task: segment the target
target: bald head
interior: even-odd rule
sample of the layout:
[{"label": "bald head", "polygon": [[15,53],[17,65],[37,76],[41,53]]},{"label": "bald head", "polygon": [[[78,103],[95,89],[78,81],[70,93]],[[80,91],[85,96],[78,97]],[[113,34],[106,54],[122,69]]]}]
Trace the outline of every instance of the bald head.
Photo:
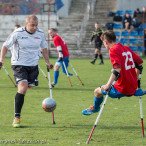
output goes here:
[{"label": "bald head", "polygon": [[35,33],[37,29],[38,25],[38,18],[34,15],[29,15],[26,20],[26,30],[30,33]]},{"label": "bald head", "polygon": [[26,22],[34,21],[38,21],[38,18],[34,15],[29,15],[26,20]]}]

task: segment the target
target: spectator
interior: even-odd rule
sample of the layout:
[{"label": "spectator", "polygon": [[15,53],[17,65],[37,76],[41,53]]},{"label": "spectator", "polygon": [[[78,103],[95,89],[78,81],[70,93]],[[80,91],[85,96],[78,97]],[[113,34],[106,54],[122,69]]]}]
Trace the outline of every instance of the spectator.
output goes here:
[{"label": "spectator", "polygon": [[133,28],[132,23],[132,19],[128,11],[126,14],[126,15],[123,16],[123,21],[122,19],[123,24],[123,28],[126,28],[124,29],[128,31],[131,32]]},{"label": "spectator", "polygon": [[146,13],[146,7],[144,5],[142,12],[142,13]]},{"label": "spectator", "polygon": [[138,27],[140,26],[141,22],[137,22],[136,19],[137,15],[142,13],[141,12],[139,9],[140,8],[137,8],[133,15],[133,26],[137,28]]}]

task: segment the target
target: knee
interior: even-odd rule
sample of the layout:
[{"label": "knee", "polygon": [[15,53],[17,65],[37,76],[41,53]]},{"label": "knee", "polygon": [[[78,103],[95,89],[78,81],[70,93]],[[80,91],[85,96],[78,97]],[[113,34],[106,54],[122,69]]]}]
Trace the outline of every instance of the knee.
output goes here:
[{"label": "knee", "polygon": [[98,49],[96,47],[95,52],[95,54],[98,54]]},{"label": "knee", "polygon": [[26,87],[19,87],[18,89],[18,93],[25,95],[27,90],[28,86]]},{"label": "knee", "polygon": [[59,71],[59,66],[57,65],[54,66],[54,71]]},{"label": "knee", "polygon": [[101,53],[101,51],[99,49],[98,52],[99,56]]},{"label": "knee", "polygon": [[99,88],[95,89],[94,91],[94,95],[97,97],[102,97],[103,95],[101,92],[100,86]]},{"label": "knee", "polygon": [[27,81],[26,83],[19,83],[18,86],[18,93],[25,95],[28,87]]}]

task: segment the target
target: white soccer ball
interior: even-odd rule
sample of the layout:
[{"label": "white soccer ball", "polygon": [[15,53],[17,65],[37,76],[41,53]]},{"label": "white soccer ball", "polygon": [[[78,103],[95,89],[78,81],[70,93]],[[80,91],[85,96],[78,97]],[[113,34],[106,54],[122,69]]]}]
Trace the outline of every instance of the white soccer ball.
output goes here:
[{"label": "white soccer ball", "polygon": [[47,112],[53,112],[56,108],[56,101],[52,98],[48,98],[50,97],[46,98],[45,98],[42,103],[42,108]]}]

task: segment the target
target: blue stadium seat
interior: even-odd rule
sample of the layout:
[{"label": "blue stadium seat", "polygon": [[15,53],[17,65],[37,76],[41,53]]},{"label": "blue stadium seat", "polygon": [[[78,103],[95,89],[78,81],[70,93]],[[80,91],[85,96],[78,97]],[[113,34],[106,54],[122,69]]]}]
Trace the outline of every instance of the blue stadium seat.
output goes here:
[{"label": "blue stadium seat", "polygon": [[130,15],[133,15],[133,11],[131,10],[125,10],[125,15],[128,11]]},{"label": "blue stadium seat", "polygon": [[143,51],[144,50],[143,46],[138,46],[137,49],[137,51]]},{"label": "blue stadium seat", "polygon": [[122,10],[117,10],[116,15],[124,15],[124,11]]},{"label": "blue stadium seat", "polygon": [[143,36],[143,31],[139,31],[139,36]]},{"label": "blue stadium seat", "polygon": [[143,29],[143,25],[146,30],[146,24],[142,25],[144,24],[140,24],[139,28]]},{"label": "blue stadium seat", "polygon": [[129,43],[137,43],[137,39],[135,38],[130,38],[129,41]]},{"label": "blue stadium seat", "polygon": [[143,44],[143,39],[139,39],[137,40],[138,42],[136,43]]},{"label": "blue stadium seat", "polygon": [[129,46],[132,51],[136,51],[136,46]]},{"label": "blue stadium seat", "polygon": [[120,41],[120,43],[125,44],[123,43],[128,43],[129,41],[129,39],[127,38],[121,38]]},{"label": "blue stadium seat", "polygon": [[123,26],[119,23],[114,23],[114,24],[113,28],[116,29],[121,29],[122,27]]},{"label": "blue stadium seat", "polygon": [[117,37],[116,42],[117,43],[119,43],[119,39]]},{"label": "blue stadium seat", "polygon": [[122,31],[121,34],[121,36],[129,36],[129,32],[127,31]]},{"label": "blue stadium seat", "polygon": [[130,36],[138,36],[138,31],[131,31],[130,34]]},{"label": "blue stadium seat", "polygon": [[116,36],[120,36],[120,31],[115,31]]}]

